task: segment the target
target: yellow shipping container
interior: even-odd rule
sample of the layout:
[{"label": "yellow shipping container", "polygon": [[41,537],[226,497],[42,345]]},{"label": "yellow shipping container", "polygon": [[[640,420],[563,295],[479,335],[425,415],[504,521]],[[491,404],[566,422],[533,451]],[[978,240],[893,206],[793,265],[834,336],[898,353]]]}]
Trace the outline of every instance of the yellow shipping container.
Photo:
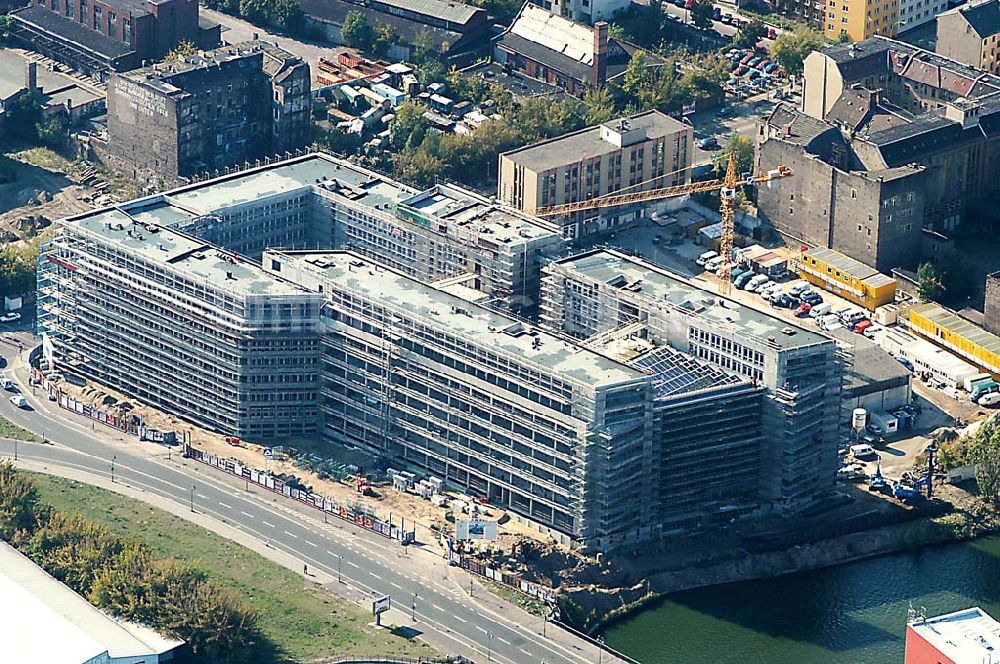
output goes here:
[{"label": "yellow shipping container", "polygon": [[801,277],[810,283],[840,296],[871,311],[880,306],[894,302],[896,287],[896,281],[872,268],[835,250],[817,247],[803,251],[800,257],[799,273]]},{"label": "yellow shipping container", "polygon": [[925,303],[914,307],[907,313],[911,329],[939,345],[974,363],[979,367],[994,374],[1000,373],[1000,337],[962,318],[955,313],[936,303]]}]

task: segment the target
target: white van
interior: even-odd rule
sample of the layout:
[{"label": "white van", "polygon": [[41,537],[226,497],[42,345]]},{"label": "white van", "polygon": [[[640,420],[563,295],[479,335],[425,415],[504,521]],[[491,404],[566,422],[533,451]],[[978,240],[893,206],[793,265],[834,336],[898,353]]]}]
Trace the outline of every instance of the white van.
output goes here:
[{"label": "white van", "polygon": [[819,318],[826,315],[830,314],[832,309],[832,305],[828,302],[823,302],[818,304],[810,309],[809,315],[814,318]]},{"label": "white van", "polygon": [[979,398],[978,403],[979,405],[987,407],[992,407],[1000,405],[1000,392],[991,392],[993,393],[988,393]]},{"label": "white van", "polygon": [[869,458],[878,456],[875,450],[870,444],[858,444],[850,447],[851,454],[856,458]]},{"label": "white van", "polygon": [[843,327],[840,318],[834,314],[828,314],[817,318],[817,324],[821,329],[828,330]]},{"label": "white van", "polygon": [[714,273],[721,267],[722,263],[722,256],[717,256],[713,258],[706,262],[704,266],[707,271]]},{"label": "white van", "polygon": [[708,261],[719,256],[718,252],[714,251],[707,251],[700,255],[696,260],[696,264],[700,266],[705,266]]},{"label": "white van", "polygon": [[744,290],[749,292],[753,292],[763,284],[767,282],[769,279],[766,275],[758,274],[750,279],[744,286]]}]

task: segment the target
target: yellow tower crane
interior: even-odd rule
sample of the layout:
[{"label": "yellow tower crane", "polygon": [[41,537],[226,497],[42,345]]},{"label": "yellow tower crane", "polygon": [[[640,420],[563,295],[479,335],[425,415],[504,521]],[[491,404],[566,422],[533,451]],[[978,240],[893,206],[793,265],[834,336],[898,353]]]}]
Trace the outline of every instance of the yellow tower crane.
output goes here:
[{"label": "yellow tower crane", "polygon": [[729,152],[726,173],[722,180],[714,179],[687,184],[628,193],[621,191],[586,200],[546,207],[535,210],[534,214],[545,217],[570,214],[581,211],[616,207],[704,192],[719,191],[721,198],[722,229],[719,254],[724,260],[717,273],[722,281],[722,292],[729,293],[731,286],[732,256],[737,187],[744,185],[754,185],[792,176],[794,172],[788,167],[783,165],[766,173],[741,177],[737,173],[735,153]]}]

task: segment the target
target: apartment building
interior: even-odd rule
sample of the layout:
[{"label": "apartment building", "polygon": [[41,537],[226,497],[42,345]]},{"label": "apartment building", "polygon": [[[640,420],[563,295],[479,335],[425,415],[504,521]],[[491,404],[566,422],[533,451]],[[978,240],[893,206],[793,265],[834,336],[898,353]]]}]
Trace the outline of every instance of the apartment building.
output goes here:
[{"label": "apartment building", "polygon": [[800,506],[831,486],[837,462],[838,417],[844,368],[832,340],[702,289],[657,266],[612,250],[596,250],[548,263],[543,279],[542,322],[548,327],[585,339],[634,325],[644,327],[651,342],[669,346],[745,378],[766,390],[760,412],[764,435],[759,458],[763,471],[758,475],[761,503],[779,511]]},{"label": "apartment building", "polygon": [[180,42],[189,42],[202,50],[216,48],[220,42],[220,25],[200,15],[197,0],[37,0],[11,13],[10,35],[19,46],[44,54],[104,81],[109,71],[126,71],[141,66],[145,61],[161,59]]},{"label": "apartment building", "polygon": [[[547,207],[589,199],[625,189],[635,192],[682,184],[689,181],[694,146],[692,128],[656,110],[652,110],[591,127],[501,154],[499,167],[498,198],[504,203],[529,214]],[[641,215],[644,205],[613,209],[578,212],[563,218],[563,233],[568,238],[585,237],[629,222]]]},{"label": "apartment building", "polygon": [[263,157],[299,149],[307,143],[310,120],[310,76],[308,63],[276,46],[262,41],[249,41],[111,76],[108,92],[108,141],[94,145],[99,155],[111,168],[135,180],[176,183],[184,178],[258,160]]},{"label": "apartment building", "polygon": [[422,470],[502,506],[563,541],[597,549],[652,536],[656,505],[653,470],[651,382],[650,375],[593,351],[348,252],[267,251],[263,269],[327,298],[323,311],[322,390],[323,434],[331,440],[356,446],[403,465]]},{"label": "apartment building", "polygon": [[1000,60],[998,60],[998,38],[1000,38],[1000,0],[985,0],[971,4],[966,4],[940,14],[937,18],[935,50],[938,54],[951,59],[994,74],[1000,74]]},{"label": "apartment building", "polygon": [[948,0],[899,0],[898,10],[899,14],[899,23],[898,32],[903,33],[930,22],[935,21],[936,17],[948,9]]},{"label": "apartment building", "polygon": [[784,16],[805,22],[834,41],[846,38],[852,41],[861,41],[876,35],[895,37],[899,28],[899,0],[827,0],[820,2],[813,0],[770,0],[769,5],[772,10]]},{"label": "apartment building", "polygon": [[914,269],[923,256],[935,256],[941,241],[949,238],[961,221],[963,212],[996,194],[999,183],[993,175],[1000,166],[1000,145],[995,128],[1000,117],[1000,77],[899,41],[876,37],[859,43],[833,46],[812,53],[805,59],[802,110],[780,104],[758,127],[758,169],[767,170],[785,164],[797,175],[758,193],[760,215],[790,240],[833,249],[886,273],[896,266]]},{"label": "apartment building", "polygon": [[314,433],[318,427],[319,363],[319,313],[324,297],[262,272],[259,266],[183,233],[158,224],[142,214],[131,215],[113,208],[68,219],[39,253],[37,323],[47,353],[56,365],[209,430],[266,443]]}]

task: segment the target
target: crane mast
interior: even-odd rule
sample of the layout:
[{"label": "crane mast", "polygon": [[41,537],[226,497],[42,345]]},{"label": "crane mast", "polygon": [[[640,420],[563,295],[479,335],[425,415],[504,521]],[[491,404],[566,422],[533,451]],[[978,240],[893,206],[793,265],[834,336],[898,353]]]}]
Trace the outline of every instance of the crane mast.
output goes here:
[{"label": "crane mast", "polygon": [[643,191],[624,193],[620,191],[589,199],[540,208],[534,211],[535,215],[543,217],[571,214],[582,211],[616,207],[698,193],[720,191],[721,203],[722,229],[719,252],[724,261],[718,271],[722,284],[722,293],[729,293],[731,289],[732,257],[736,203],[736,191],[738,186],[765,183],[794,175],[792,170],[784,165],[762,174],[741,176],[737,173],[736,157],[734,152],[729,152],[726,171],[723,180],[715,179]]}]

